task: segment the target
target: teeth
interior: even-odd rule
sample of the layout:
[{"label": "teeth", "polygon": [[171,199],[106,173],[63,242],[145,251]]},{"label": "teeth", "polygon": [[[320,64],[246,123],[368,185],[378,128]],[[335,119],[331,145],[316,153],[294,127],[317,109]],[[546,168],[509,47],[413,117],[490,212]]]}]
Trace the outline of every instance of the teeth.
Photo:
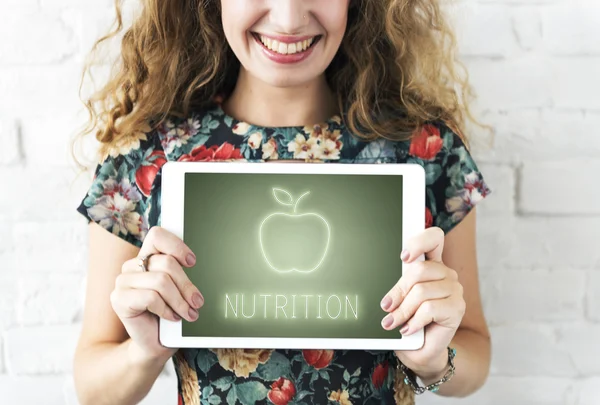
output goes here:
[{"label": "teeth", "polygon": [[315,39],[313,38],[295,43],[288,44],[269,38],[262,35],[258,37],[262,43],[269,49],[275,52],[282,54],[293,54],[305,51],[309,47],[311,46]]}]

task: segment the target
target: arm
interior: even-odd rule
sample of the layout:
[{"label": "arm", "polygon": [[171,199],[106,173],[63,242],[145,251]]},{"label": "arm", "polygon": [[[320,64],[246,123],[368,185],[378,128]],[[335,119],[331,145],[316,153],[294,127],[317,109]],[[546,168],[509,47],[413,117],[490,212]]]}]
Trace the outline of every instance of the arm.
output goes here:
[{"label": "arm", "polygon": [[[474,209],[452,230],[446,235],[442,257],[444,264],[458,273],[459,281],[463,287],[463,295],[466,305],[465,313],[450,346],[456,348],[457,354],[455,359],[456,373],[451,380],[441,385],[437,394],[444,396],[467,396],[480,388],[486,380],[489,373],[491,352],[490,334],[483,313],[479,288],[478,270],[476,252],[476,209]],[[424,371],[414,370],[427,385],[441,378],[447,368],[447,360],[445,356],[440,360],[444,371],[433,375]]]},{"label": "arm", "polygon": [[74,359],[74,377],[76,390],[81,404],[107,405],[134,404],[142,400],[147,394],[160,373],[169,357],[149,358],[139,351],[138,346],[132,344],[124,327],[111,306],[110,295],[115,286],[115,280],[120,273],[123,263],[137,255],[139,249],[108,232],[91,221],[89,228],[89,267],[87,279],[86,297],[82,328]]},{"label": "arm", "polygon": [[[382,308],[389,313],[382,321],[382,326],[389,330],[399,327],[402,335],[409,335],[425,326],[425,344],[418,350],[396,351],[396,355],[403,365],[419,376],[424,384],[428,385],[441,379],[448,369],[448,345],[457,349],[457,355],[455,360],[456,372],[452,379],[438,387],[437,394],[445,396],[467,396],[483,385],[489,372],[490,358],[490,340],[480,301],[475,250],[475,211],[473,210],[447,234],[439,227],[430,228],[407,241],[401,256],[404,263],[403,275],[382,301]],[[425,253],[425,261],[415,260]]]}]

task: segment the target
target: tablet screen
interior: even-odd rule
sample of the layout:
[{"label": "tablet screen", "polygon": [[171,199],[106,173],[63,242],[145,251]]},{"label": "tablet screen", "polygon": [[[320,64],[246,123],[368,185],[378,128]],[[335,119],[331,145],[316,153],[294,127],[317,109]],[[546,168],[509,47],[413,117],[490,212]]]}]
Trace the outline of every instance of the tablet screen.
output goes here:
[{"label": "tablet screen", "polygon": [[182,321],[182,335],[200,337],[381,338],[401,338],[399,331],[385,331],[380,324],[385,314],[379,302],[401,276],[402,216],[402,175],[388,175],[230,173],[185,173],[183,240],[197,255],[197,264],[185,272],[206,298],[196,322]]}]

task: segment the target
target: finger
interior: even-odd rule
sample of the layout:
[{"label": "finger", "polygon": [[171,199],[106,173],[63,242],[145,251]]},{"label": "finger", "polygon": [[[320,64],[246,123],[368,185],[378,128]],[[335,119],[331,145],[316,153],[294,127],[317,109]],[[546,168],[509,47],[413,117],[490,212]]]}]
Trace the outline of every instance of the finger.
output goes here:
[{"label": "finger", "polygon": [[382,325],[385,329],[389,330],[394,329],[404,324],[414,315],[421,304],[429,300],[433,300],[446,298],[457,292],[457,283],[447,279],[425,282],[416,284],[410,291],[400,306],[383,318]]},{"label": "finger", "polygon": [[401,258],[405,263],[409,263],[424,254],[426,259],[438,262],[442,262],[442,254],[444,245],[445,235],[444,231],[438,227],[431,227],[420,233],[407,241],[401,254]]},{"label": "finger", "polygon": [[447,278],[453,280],[454,276],[448,267],[441,263],[430,261],[419,261],[405,265],[403,271],[402,277],[397,282],[381,301],[381,306],[383,310],[390,312],[396,309],[410,292],[414,285],[423,282],[441,280]]},{"label": "finger", "polygon": [[196,261],[196,257],[189,247],[177,236],[161,227],[155,226],[148,231],[139,253],[139,258],[151,254],[157,254],[161,253],[173,256],[183,266],[190,267],[194,265]]},{"label": "finger", "polygon": [[[195,285],[191,281],[177,260],[172,256],[164,254],[157,254],[152,256],[148,259],[146,268],[150,272],[165,272],[169,274],[180,292],[189,305],[197,309],[201,307],[204,303],[204,297]],[[140,270],[137,259],[131,259],[124,264],[122,272],[133,272],[138,273]]]},{"label": "finger", "polygon": [[173,256],[167,255],[158,255],[155,260],[154,265],[156,269],[168,273],[171,277],[175,285],[189,305],[197,309],[201,307],[204,303],[204,298],[198,288],[193,284],[184,270]]},{"label": "finger", "polygon": [[437,324],[450,328],[458,328],[464,314],[465,308],[465,303],[463,299],[459,297],[452,296],[444,299],[428,300],[421,304],[414,315],[399,331],[404,335],[409,335],[417,331],[434,322]]},{"label": "finger", "polygon": [[112,306],[116,314],[121,318],[133,318],[146,311],[152,312],[162,318],[180,322],[181,319],[164,301],[156,291],[152,290],[116,289],[114,289],[110,297]]},{"label": "finger", "polygon": [[180,316],[190,321],[195,321],[198,315],[197,311],[190,306],[183,297],[168,273],[159,271],[143,272],[139,272],[135,273],[131,272],[123,273],[117,277],[116,284],[117,289],[153,290],[157,292],[162,300]]}]

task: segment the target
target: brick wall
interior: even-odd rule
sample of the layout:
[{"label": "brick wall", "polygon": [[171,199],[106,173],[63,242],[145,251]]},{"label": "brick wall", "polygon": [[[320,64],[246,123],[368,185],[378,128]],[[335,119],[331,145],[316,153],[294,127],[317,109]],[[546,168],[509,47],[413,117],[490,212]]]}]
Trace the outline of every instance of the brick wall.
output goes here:
[{"label": "brick wall", "polygon": [[[595,176],[600,170],[600,0],[464,0],[452,7],[458,29],[462,54],[479,97],[475,107],[478,117],[496,128],[494,139],[475,127],[471,133],[476,159],[495,193],[480,206],[478,250],[485,311],[492,331],[494,352],[492,375],[483,390],[465,400],[448,400],[426,394],[420,404],[543,404],[600,405],[597,387],[600,383],[600,196]],[[74,210],[90,181],[84,176],[76,177],[68,152],[68,142],[85,119],[77,94],[81,64],[94,38],[107,28],[111,20],[112,0],[85,2],[70,0],[1,0],[5,17],[0,27],[0,403],[76,405],[70,374],[73,349],[79,330],[87,253],[85,222]],[[172,371],[162,375],[144,404],[170,404],[174,398],[174,376]]]}]

